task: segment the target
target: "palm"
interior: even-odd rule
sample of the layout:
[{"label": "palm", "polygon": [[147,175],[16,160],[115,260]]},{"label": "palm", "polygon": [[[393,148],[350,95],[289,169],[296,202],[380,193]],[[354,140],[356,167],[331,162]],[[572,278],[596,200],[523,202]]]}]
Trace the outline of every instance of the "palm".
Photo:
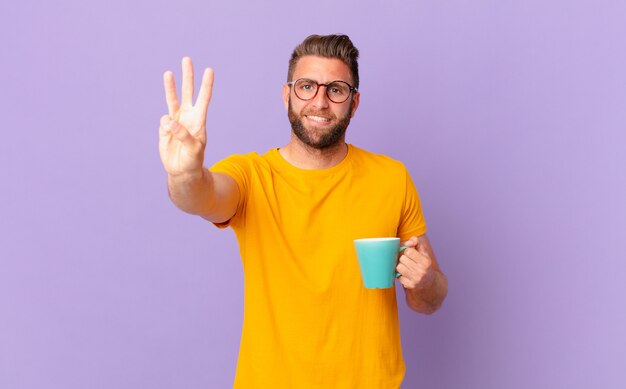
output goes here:
[{"label": "palm", "polygon": [[[161,123],[159,146],[161,159],[168,174],[175,175],[196,172],[202,168],[204,150],[206,145],[206,118],[208,106],[211,97],[213,78],[212,70],[206,69],[203,75],[201,88],[195,105],[192,104],[193,94],[193,67],[190,58],[184,58],[182,62],[183,72],[183,78],[181,100],[180,105],[176,94],[176,90],[173,75],[169,71],[164,74],[164,85],[169,114],[162,118]],[[169,131],[168,124],[175,120],[179,131]]]}]

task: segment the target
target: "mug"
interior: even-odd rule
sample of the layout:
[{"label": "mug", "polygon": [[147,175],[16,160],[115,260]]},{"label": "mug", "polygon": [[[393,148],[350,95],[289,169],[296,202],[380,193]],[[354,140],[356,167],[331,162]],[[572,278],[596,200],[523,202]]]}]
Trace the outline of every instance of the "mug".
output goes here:
[{"label": "mug", "polygon": [[372,238],[358,239],[354,240],[354,244],[356,251],[362,278],[365,288],[391,288],[394,284],[394,279],[400,275],[396,270],[398,255],[401,251],[407,248],[406,246],[400,246],[400,238],[395,237],[393,238]]}]

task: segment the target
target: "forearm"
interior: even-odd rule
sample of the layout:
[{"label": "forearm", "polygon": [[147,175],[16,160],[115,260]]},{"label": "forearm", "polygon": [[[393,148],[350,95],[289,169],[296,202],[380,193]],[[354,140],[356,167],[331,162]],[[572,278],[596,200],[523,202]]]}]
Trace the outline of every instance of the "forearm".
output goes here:
[{"label": "forearm", "polygon": [[206,215],[210,213],[213,206],[214,181],[210,172],[203,167],[200,171],[193,173],[189,173],[173,176],[168,174],[168,192],[172,201],[177,207],[185,212],[196,215]]},{"label": "forearm", "polygon": [[420,313],[431,314],[437,311],[441,306],[447,294],[448,284],[447,279],[443,273],[437,270],[433,270],[433,276],[431,282],[424,286],[411,289],[405,288],[405,293],[407,305],[413,310]]}]

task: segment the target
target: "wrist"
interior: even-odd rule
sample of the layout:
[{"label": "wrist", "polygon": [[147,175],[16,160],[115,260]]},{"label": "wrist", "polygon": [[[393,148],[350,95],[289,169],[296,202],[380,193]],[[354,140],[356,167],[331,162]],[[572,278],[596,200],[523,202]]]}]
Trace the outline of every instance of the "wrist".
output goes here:
[{"label": "wrist", "polygon": [[191,170],[175,173],[168,173],[168,181],[175,183],[185,183],[197,181],[203,179],[206,171],[204,167],[200,166],[199,168]]}]

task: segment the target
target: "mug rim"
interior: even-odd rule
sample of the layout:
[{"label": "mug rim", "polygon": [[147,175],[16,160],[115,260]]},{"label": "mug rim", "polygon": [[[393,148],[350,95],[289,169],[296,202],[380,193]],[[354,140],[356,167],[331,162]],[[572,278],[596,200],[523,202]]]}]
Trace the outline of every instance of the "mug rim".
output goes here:
[{"label": "mug rim", "polygon": [[376,242],[389,241],[398,240],[399,242],[400,238],[398,237],[376,237],[372,238],[363,238],[355,239],[354,242]]}]

